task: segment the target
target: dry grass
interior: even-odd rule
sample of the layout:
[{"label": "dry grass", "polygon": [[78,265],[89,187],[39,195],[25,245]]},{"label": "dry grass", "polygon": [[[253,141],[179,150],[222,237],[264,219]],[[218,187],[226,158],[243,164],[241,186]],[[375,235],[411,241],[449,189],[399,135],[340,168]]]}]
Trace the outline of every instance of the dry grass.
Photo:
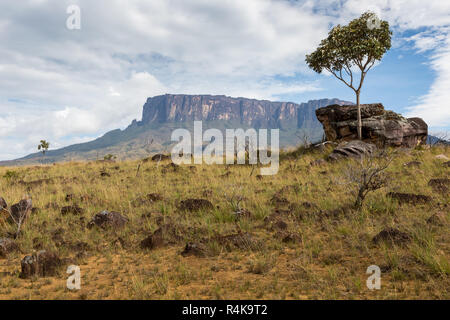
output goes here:
[{"label": "dry grass", "polygon": [[[10,205],[17,202],[26,194],[30,194],[38,211],[32,213],[17,241],[22,251],[0,259],[0,299],[375,299],[450,299],[450,238],[448,214],[449,194],[436,193],[427,185],[431,178],[449,178],[449,171],[435,155],[443,153],[449,155],[448,147],[434,147],[430,150],[401,150],[386,172],[392,178],[387,186],[368,195],[361,211],[348,207],[354,203],[357,189],[353,185],[344,183],[343,171],[349,166],[347,161],[310,167],[310,162],[327,154],[318,152],[295,156],[283,155],[279,173],[259,179],[251,166],[183,166],[173,170],[168,161],[143,163],[136,177],[137,161],[110,163],[68,163],[45,166],[0,168],[0,194]],[[67,276],[64,269],[58,277],[19,279],[20,262],[24,255],[42,248],[54,251],[80,266],[82,275],[81,290],[72,292],[65,288]],[[120,212],[130,219],[126,227],[121,230],[86,229],[86,224],[94,214],[106,209]],[[177,233],[165,247],[148,250],[140,249],[140,242],[158,228],[159,223],[176,227]],[[386,243],[374,244],[371,238],[387,227],[396,228],[411,235],[411,243],[399,245]],[[385,196],[390,191],[424,194],[432,197],[432,202],[418,205],[400,204]],[[205,198],[213,203],[215,209],[196,212],[178,211],[178,203],[188,198]],[[222,236],[233,234],[239,231],[251,233],[258,246],[229,246],[218,240]],[[374,264],[382,268],[382,290],[369,291],[366,286],[366,268]],[[187,242],[197,242],[202,239],[211,239],[206,243],[209,253],[206,257],[180,255]],[[240,206],[252,214],[237,219],[229,197],[236,194],[243,198]],[[430,226],[425,220],[438,211],[445,212],[448,221],[442,226]],[[86,210],[80,215],[61,215],[59,207],[76,204]],[[164,200],[149,203],[135,200],[150,193],[160,194]],[[14,227],[6,224],[1,228],[1,236],[14,231]],[[419,167],[404,167],[404,163],[415,160],[423,162]],[[66,201],[67,194],[73,194],[72,200]],[[286,240],[286,234],[291,234],[292,242]]]}]

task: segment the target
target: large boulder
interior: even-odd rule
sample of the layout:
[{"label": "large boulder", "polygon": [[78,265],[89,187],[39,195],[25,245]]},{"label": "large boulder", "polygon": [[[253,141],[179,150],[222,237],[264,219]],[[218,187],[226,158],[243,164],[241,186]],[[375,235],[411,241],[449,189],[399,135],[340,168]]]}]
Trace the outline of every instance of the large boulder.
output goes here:
[{"label": "large boulder", "polygon": [[[361,105],[361,112],[363,141],[373,143],[380,147],[393,146],[414,147],[420,144],[426,144],[428,133],[428,126],[421,118],[406,118],[392,111],[385,110],[382,104],[377,104],[365,104]],[[331,105],[316,110],[316,116],[323,126],[327,140],[332,141],[348,141],[357,139],[357,105]]]}]

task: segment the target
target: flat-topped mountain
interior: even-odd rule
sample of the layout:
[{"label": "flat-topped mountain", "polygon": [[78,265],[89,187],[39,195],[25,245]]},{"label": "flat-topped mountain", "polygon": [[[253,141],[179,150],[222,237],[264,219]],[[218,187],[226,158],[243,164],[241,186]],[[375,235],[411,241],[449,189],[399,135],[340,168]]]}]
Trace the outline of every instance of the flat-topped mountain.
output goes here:
[{"label": "flat-topped mountain", "polygon": [[242,125],[255,128],[288,128],[292,127],[301,128],[308,122],[314,126],[319,125],[315,118],[315,109],[332,104],[344,104],[344,102],[337,99],[327,99],[315,100],[300,104],[289,102],[273,102],[265,100],[260,100],[244,98],[234,98],[221,95],[181,95],[165,94],[167,95],[156,96],[148,99],[143,108],[142,124],[162,123],[173,122],[187,122],[196,120],[211,121],[221,120],[241,123]]},{"label": "flat-topped mountain", "polygon": [[170,140],[172,130],[179,128],[192,128],[194,120],[203,120],[203,128],[255,128],[280,129],[280,147],[297,145],[300,141],[299,136],[308,138],[312,141],[320,140],[323,135],[323,129],[315,114],[316,109],[334,104],[339,105],[350,104],[350,102],[333,99],[312,100],[305,103],[281,102],[243,98],[234,98],[222,95],[200,95],[167,94],[148,98],[143,107],[142,121],[135,120],[124,130],[117,129],[107,133],[103,136],[90,142],[73,145],[56,150],[49,150],[44,156],[40,153],[34,153],[18,160],[0,162],[0,165],[16,165],[42,162],[47,163],[72,160],[94,160],[100,158],[107,154],[114,154],[120,159],[130,159],[144,157],[161,152],[169,152],[172,144]]}]

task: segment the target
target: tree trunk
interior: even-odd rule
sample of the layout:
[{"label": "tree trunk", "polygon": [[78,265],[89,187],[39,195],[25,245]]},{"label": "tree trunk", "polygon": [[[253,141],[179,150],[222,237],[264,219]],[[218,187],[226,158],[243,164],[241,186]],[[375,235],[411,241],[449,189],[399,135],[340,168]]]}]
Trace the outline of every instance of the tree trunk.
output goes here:
[{"label": "tree trunk", "polygon": [[360,92],[358,91],[356,92],[357,104],[357,119],[358,123],[357,125],[358,139],[361,140],[362,140],[362,123],[361,114],[360,97]]}]

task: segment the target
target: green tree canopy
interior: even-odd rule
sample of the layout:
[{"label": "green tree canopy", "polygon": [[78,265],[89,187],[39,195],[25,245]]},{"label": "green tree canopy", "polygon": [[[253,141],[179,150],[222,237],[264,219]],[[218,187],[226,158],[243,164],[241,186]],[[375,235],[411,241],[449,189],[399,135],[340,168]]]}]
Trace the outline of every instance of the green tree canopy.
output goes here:
[{"label": "green tree canopy", "polygon": [[358,112],[358,135],[361,140],[362,136],[362,127],[360,105],[360,92],[367,72],[372,68],[376,61],[380,61],[383,56],[391,47],[391,37],[392,33],[389,28],[389,22],[380,20],[373,12],[365,12],[358,18],[353,20],[346,26],[336,25],[329,33],[328,37],[322,41],[316,51],[306,56],[306,61],[309,67],[319,74],[326,70],[343,82],[355,92],[357,100]]},{"label": "green tree canopy", "polygon": [[43,154],[44,156],[45,154],[45,153],[48,149],[50,145],[50,143],[45,140],[41,140],[39,145],[38,146],[38,150],[40,150]]}]

